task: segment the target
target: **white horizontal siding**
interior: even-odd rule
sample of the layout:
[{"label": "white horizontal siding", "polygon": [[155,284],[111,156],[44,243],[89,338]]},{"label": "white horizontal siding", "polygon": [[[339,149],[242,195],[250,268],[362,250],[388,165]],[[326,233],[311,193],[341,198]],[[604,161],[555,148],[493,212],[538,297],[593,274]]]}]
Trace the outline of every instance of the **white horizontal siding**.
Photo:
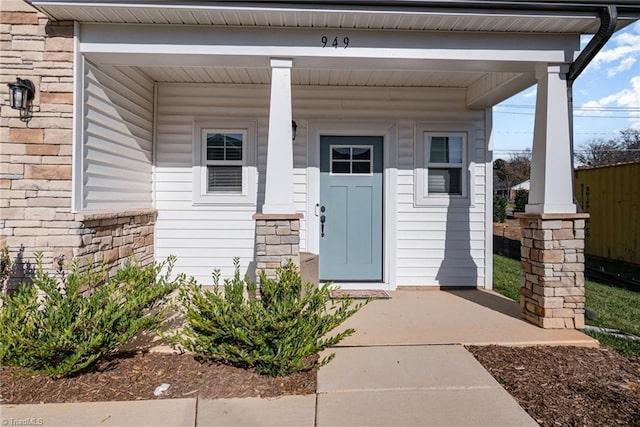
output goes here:
[{"label": "white horizontal siding", "polygon": [[84,86],[86,113],[84,119],[82,181],[82,208],[86,210],[119,209],[138,207],[150,207],[152,203],[152,165],[153,83],[146,76],[133,70],[126,73],[112,67],[97,67],[87,61],[85,68]]},{"label": "white horizontal siding", "polygon": [[[389,285],[474,285],[483,283],[485,257],[484,112],[464,110],[465,94],[463,90],[448,89],[325,87],[293,86],[293,117],[299,127],[294,144],[294,199],[297,211],[306,215],[301,224],[301,251],[307,247],[307,221],[317,219],[306,212],[307,194],[307,130],[310,121],[366,123],[381,121],[398,123],[397,188],[384,190],[396,193],[396,224],[391,224],[396,230],[396,282]],[[174,253],[178,258],[177,268],[205,282],[210,281],[210,273],[215,268],[221,268],[224,276],[232,273],[232,256],[241,257],[241,273],[247,273],[253,268],[255,223],[251,218],[263,203],[267,147],[269,86],[254,85],[158,84],[158,104],[155,188],[155,200],[158,211],[156,255],[161,258]],[[225,120],[251,120],[257,122],[258,195],[256,205],[231,206],[227,205],[193,205],[192,200],[192,127],[194,119]],[[470,185],[470,207],[414,207],[414,152],[415,126],[421,123],[458,123],[473,124],[477,134],[470,136],[469,159],[472,163]]]}]

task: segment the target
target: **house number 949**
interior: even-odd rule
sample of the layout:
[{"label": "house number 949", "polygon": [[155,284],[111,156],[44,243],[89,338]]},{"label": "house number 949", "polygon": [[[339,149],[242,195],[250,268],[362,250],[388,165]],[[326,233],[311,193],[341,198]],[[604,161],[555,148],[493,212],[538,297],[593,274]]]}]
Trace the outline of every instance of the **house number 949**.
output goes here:
[{"label": "house number 949", "polygon": [[332,47],[337,48],[342,46],[346,49],[349,45],[350,40],[349,37],[344,37],[340,41],[339,37],[335,37],[332,39],[326,36],[322,36],[321,40],[323,47],[323,48],[328,47]]}]

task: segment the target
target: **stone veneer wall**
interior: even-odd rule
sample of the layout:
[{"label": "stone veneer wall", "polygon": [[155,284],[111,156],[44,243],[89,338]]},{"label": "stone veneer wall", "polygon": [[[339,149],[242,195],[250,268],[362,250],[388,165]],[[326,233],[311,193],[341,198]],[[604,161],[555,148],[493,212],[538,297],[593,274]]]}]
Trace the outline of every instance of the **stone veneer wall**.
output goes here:
[{"label": "stone veneer wall", "polygon": [[[53,257],[63,253],[69,259],[73,254],[72,248],[79,246],[81,241],[74,215],[70,210],[72,193],[72,163],[73,39],[74,25],[70,22],[53,23],[22,0],[2,0],[0,16],[0,94],[2,104],[0,112],[0,245],[8,246],[13,257],[18,259],[18,267],[14,274],[20,277],[23,273],[19,265],[32,263],[35,251],[43,251],[45,267],[52,267]],[[17,77],[32,80],[36,89],[31,119],[27,124],[19,119],[19,112],[8,107],[8,84],[15,81]]]},{"label": "stone veneer wall", "polygon": [[585,289],[584,284],[584,237],[585,220],[589,214],[519,214],[522,237],[521,257],[522,269],[521,303],[524,319],[543,328],[557,328],[580,329],[584,328]]},{"label": "stone veneer wall", "polygon": [[[74,26],[72,22],[50,22],[46,16],[38,12],[23,0],[1,0],[0,17],[0,247],[7,246],[15,263],[9,287],[15,287],[33,266],[36,252],[42,252],[44,268],[52,272],[56,267],[55,258],[63,254],[67,260],[79,255],[83,264],[90,258],[97,261],[105,260],[113,267],[129,255],[136,255],[144,265],[153,261],[153,230],[155,222],[155,211],[89,214],[72,212],[72,155]],[[8,107],[8,83],[15,82],[16,77],[32,80],[36,88],[31,120],[27,123],[20,120],[19,112]]]},{"label": "stone veneer wall", "polygon": [[256,277],[258,277],[258,272],[264,270],[267,278],[276,278],[276,269],[285,264],[291,259],[299,268],[300,264],[299,235],[301,214],[284,215],[278,214],[257,214],[253,216],[256,221]]},{"label": "stone veneer wall", "polygon": [[154,232],[157,213],[154,209],[138,209],[116,213],[106,212],[84,213],[78,215],[81,225],[79,232],[82,237],[82,244],[73,250],[74,256],[85,264],[89,261],[99,264],[104,262],[112,273],[130,257],[134,257],[142,265],[148,265],[154,261]]}]

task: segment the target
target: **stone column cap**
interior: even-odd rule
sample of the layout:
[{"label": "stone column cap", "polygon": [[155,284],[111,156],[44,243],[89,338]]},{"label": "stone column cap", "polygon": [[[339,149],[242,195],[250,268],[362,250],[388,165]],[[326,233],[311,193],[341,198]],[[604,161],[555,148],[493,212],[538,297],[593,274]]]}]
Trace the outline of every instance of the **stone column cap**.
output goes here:
[{"label": "stone column cap", "polygon": [[588,213],[527,213],[517,212],[519,213],[514,213],[514,217],[520,219],[531,219],[554,220],[561,220],[584,219],[588,219],[591,215]]},{"label": "stone column cap", "polygon": [[119,210],[103,210],[81,211],[75,214],[75,219],[78,221],[92,221],[97,220],[119,218],[135,216],[150,215],[157,215],[158,211],[154,208],[131,208],[133,209]]},{"label": "stone column cap", "polygon": [[255,220],[290,220],[301,219],[305,216],[301,213],[283,214],[268,214],[256,213],[251,217]]}]

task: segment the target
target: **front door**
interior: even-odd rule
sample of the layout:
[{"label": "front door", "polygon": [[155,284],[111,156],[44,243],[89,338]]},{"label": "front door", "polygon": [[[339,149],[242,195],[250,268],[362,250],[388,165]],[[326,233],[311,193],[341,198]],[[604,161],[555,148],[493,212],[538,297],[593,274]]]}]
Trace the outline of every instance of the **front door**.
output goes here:
[{"label": "front door", "polygon": [[324,281],[382,281],[382,267],[383,253],[382,249],[383,175],[383,137],[359,136],[321,136],[320,145],[320,255],[319,259],[320,279]]}]

